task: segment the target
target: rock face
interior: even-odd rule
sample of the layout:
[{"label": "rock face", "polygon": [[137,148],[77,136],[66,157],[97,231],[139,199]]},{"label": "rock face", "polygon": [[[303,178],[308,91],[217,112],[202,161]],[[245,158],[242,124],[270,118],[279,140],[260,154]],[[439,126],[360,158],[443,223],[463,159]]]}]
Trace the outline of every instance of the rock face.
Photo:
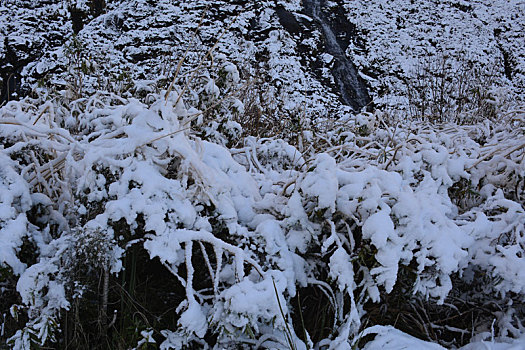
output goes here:
[{"label": "rock face", "polygon": [[57,0],[36,1],[28,0],[20,0],[15,2],[4,1],[0,2],[0,65],[0,105],[9,101],[18,99],[30,92],[34,85],[47,75],[55,73],[58,67],[53,64],[42,64],[46,56],[51,60],[58,60],[58,56],[51,57],[50,52],[58,53],[67,41],[82,30],[84,26],[105,11],[105,0],[98,0],[80,1],[71,3]]},{"label": "rock face", "polygon": [[[426,0],[422,1],[405,0],[385,1],[354,0],[343,1],[346,14],[354,25],[365,45],[355,44],[348,49],[357,68],[372,78],[368,80],[376,106],[403,106],[420,100],[421,95],[433,96],[422,91],[445,76],[453,83],[445,89],[443,96],[453,103],[454,108],[461,107],[465,102],[462,93],[466,82],[473,85],[466,90],[479,90],[479,86],[499,95],[495,98],[500,101],[507,98],[523,103],[525,88],[525,7],[522,1],[495,0],[447,1]],[[406,90],[415,90],[416,95],[410,97]],[[434,96],[441,96],[441,91],[433,91]]]},{"label": "rock face", "polygon": [[15,50],[11,46],[7,36],[4,39],[4,53],[1,61],[0,62],[0,80],[2,83],[0,93],[0,105],[16,96],[20,91],[20,72],[25,62],[19,60],[19,58]]},{"label": "rock face", "polygon": [[324,1],[320,0],[304,0],[304,4],[305,12],[315,20],[315,24],[320,28],[323,34],[325,48],[325,52],[333,56],[334,60],[331,71],[335,80],[335,88],[338,92],[343,103],[350,106],[357,111],[366,106],[371,102],[366,86],[362,78],[359,77],[356,67],[347,56],[345,52],[348,42],[344,40],[338,34],[340,27],[329,22],[327,15],[323,10]]},{"label": "rock face", "polygon": [[[277,96],[280,105],[289,110],[297,109],[301,103],[298,99],[317,101],[335,108],[342,103],[357,111],[370,102],[368,93],[353,64],[349,61],[344,52],[348,42],[327,19],[319,1],[305,1],[304,6],[298,1],[260,4],[219,1],[190,1],[177,5],[166,1],[152,2],[137,0],[128,0],[105,2],[100,0],[77,2],[66,5],[61,2],[50,0],[37,7],[30,1],[21,1],[18,7],[0,5],[2,15],[14,18],[11,24],[5,24],[0,28],[5,35],[4,43],[0,48],[0,62],[1,96],[3,102],[21,97],[39,81],[39,85],[62,83],[56,76],[70,69],[71,61],[67,56],[73,36],[78,40],[86,56],[102,56],[103,60],[123,69],[130,79],[150,79],[164,75],[173,57],[183,52],[206,5],[210,5],[198,34],[191,46],[196,52],[212,45],[220,32],[238,14],[236,22],[225,35],[216,51],[226,54],[227,59],[242,67],[246,78],[255,75],[268,85],[267,89]],[[199,57],[191,53],[188,62],[195,61]],[[103,70],[102,76],[109,77],[112,73]],[[325,61],[328,56],[334,56],[333,62]],[[26,41],[20,41],[21,34],[25,36]],[[115,76],[122,76],[121,72],[115,72]]]},{"label": "rock face", "polygon": [[[301,13],[288,11],[282,6],[277,6],[275,11],[281,25],[295,40],[302,58],[302,62],[316,75],[326,88],[334,92],[342,103],[357,111],[370,104],[371,100],[364,80],[360,77],[356,68],[345,52],[351,40],[351,35],[356,35],[352,25],[347,19],[343,9],[339,4],[335,9],[324,10],[324,1],[318,0],[304,0]],[[317,45],[314,49],[303,44],[303,43],[312,40],[317,41]]]},{"label": "rock face", "polygon": [[[0,104],[19,98],[28,92],[30,88],[25,82],[26,70],[29,65],[38,61],[46,52],[55,47],[62,45],[70,34],[70,28],[67,16],[67,10],[61,1],[38,1],[22,0],[17,2],[4,1],[0,2],[0,50]],[[35,71],[34,78],[39,79],[39,75]]]},{"label": "rock face", "polygon": [[[512,86],[521,96],[525,72],[523,6],[515,6],[504,0],[476,0],[465,6],[456,1],[450,2],[397,0],[386,3],[363,0],[295,0],[259,2],[255,1],[193,0],[178,2],[167,0],[79,0],[66,2],[58,0],[0,1],[0,103],[19,98],[37,86],[67,86],[68,82],[59,76],[70,69],[72,64],[83,65],[77,59],[98,60],[93,81],[106,80],[104,86],[115,83],[168,78],[187,46],[191,48],[186,62],[189,66],[199,60],[231,22],[236,21],[224,35],[215,50],[240,68],[241,78],[258,80],[258,89],[271,97],[271,103],[280,106],[280,112],[291,115],[306,107],[316,116],[360,110],[365,106],[384,106],[393,103],[406,104],[406,82],[410,81],[412,72],[429,57],[446,56],[452,67],[474,63],[482,67],[494,67],[495,86]],[[195,36],[193,32],[206,8],[204,19]],[[71,56],[73,37],[76,41],[77,51]],[[87,89],[92,82],[83,79],[83,83]]]}]

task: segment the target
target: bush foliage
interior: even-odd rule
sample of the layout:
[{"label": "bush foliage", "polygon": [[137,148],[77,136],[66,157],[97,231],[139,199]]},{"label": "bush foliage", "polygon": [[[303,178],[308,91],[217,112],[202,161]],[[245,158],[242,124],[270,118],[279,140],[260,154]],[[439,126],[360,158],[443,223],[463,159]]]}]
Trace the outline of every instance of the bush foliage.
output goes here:
[{"label": "bush foliage", "polygon": [[[446,57],[428,57],[404,80],[408,112],[387,109],[322,119],[322,111],[309,109],[304,94],[284,98],[224,56],[209,50],[189,68],[183,65],[194,53],[183,53],[165,69],[171,73],[152,79],[137,79],[125,68],[88,53],[76,36],[66,44],[64,69],[20,101],[11,101],[0,108],[0,346],[17,349],[48,348],[174,349],[187,348],[235,349],[239,348],[342,349],[473,347],[485,340],[510,343],[523,341],[525,278],[525,222],[524,201],[525,111],[483,82],[495,76],[483,67],[449,65]],[[278,42],[275,31],[268,40]]]},{"label": "bush foliage", "polygon": [[[524,111],[507,111],[481,124],[465,125],[396,120],[382,112],[368,113],[314,126],[304,122],[288,139],[252,136],[244,132],[245,113],[254,113],[228,92],[243,84],[234,65],[224,60],[216,71],[204,71],[189,90],[177,84],[165,91],[153,81],[142,98],[121,97],[114,92],[37,92],[20,102],[10,102],[0,110],[2,149],[0,238],[3,328],[9,345],[19,349],[40,346],[159,347],[163,349],[191,346],[231,347],[250,346],[306,348],[315,345],[348,348],[364,342],[373,325],[391,324],[422,339],[453,345],[468,343],[471,334],[498,336],[519,337],[523,331],[520,321],[524,311],[520,302],[525,292],[523,254],[525,214],[523,208]],[[82,64],[70,71],[71,77],[89,73]],[[138,94],[140,86],[130,86]]]}]

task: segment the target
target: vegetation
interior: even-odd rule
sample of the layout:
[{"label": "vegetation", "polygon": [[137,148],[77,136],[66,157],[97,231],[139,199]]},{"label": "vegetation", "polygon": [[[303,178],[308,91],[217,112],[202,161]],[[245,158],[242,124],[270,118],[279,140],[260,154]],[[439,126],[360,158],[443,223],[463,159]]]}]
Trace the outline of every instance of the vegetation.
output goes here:
[{"label": "vegetation", "polygon": [[86,50],[79,37],[73,36],[66,46],[67,69],[56,74],[65,84],[53,84],[51,75],[22,100],[9,102],[0,108],[0,337],[0,348],[122,349],[244,348],[336,349],[393,347],[408,344],[421,348],[430,342],[455,348],[482,340],[513,343],[523,337],[525,220],[524,204],[525,110],[493,88],[482,85],[497,75],[476,65],[452,67],[444,55],[428,56],[405,81],[408,109],[387,108],[323,119],[306,101],[289,108],[277,103],[285,99],[268,93],[262,80],[214,50],[231,27],[226,26],[196,62],[188,49],[168,65],[169,74],[153,79],[132,79],[132,72]]}]

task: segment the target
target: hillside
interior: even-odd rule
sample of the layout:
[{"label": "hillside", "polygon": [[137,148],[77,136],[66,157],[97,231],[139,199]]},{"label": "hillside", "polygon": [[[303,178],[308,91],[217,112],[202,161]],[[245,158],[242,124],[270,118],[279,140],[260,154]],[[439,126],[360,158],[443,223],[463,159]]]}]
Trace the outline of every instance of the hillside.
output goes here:
[{"label": "hillside", "polygon": [[521,1],[405,1],[194,1],[143,0],[3,1],[0,7],[0,349],[58,348],[63,349],[447,349],[510,349],[525,347],[525,259],[525,133],[525,3]]}]

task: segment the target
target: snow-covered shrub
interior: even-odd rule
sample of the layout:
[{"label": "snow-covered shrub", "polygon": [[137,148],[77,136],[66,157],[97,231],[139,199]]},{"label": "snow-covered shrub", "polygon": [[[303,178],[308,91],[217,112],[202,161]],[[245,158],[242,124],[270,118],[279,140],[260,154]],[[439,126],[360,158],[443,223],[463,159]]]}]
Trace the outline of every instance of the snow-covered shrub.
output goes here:
[{"label": "snow-covered shrub", "polygon": [[[227,149],[223,129],[216,129],[219,138],[202,132],[221,119],[201,122],[190,128],[199,110],[181,105],[177,90],[150,94],[142,101],[101,92],[66,104],[68,96],[44,104],[38,99],[11,102],[1,109],[2,164],[2,284],[10,283],[1,293],[19,293],[8,306],[21,323],[11,322],[8,334],[14,347],[61,342],[72,334],[59,332],[92,301],[98,305],[89,315],[99,326],[88,328],[108,341],[119,334],[138,344],[154,326],[153,339],[166,349],[195,344],[234,348],[240,344],[305,348],[315,343],[348,346],[358,341],[368,312],[375,318],[375,304],[399,297],[437,308],[429,317],[437,317],[462,294],[479,303],[492,302],[502,309],[493,314],[499,321],[498,335],[520,337],[520,324],[513,320],[524,312],[519,302],[525,290],[522,282],[523,260],[523,157],[522,112],[512,113],[513,123],[502,120],[479,126],[444,125],[439,131],[431,123],[413,122],[392,126],[379,114],[367,114],[338,123],[328,130],[314,126],[310,143],[301,150],[282,140],[244,136],[241,148]],[[153,287],[171,308],[167,315],[134,319],[132,306],[113,302],[134,293],[137,299],[140,277],[139,270],[153,280],[157,273],[170,283]],[[318,333],[310,320],[300,322],[302,313],[309,314],[315,306],[300,298],[312,298],[318,292],[329,306],[323,312],[329,331]],[[486,331],[491,313],[484,315],[471,331]],[[471,200],[462,200],[466,193],[473,193]],[[142,270],[137,263],[150,267],[152,271]],[[134,327],[131,334],[122,327]]]},{"label": "snow-covered shrub", "polygon": [[[491,120],[466,126],[452,123],[437,125],[423,121],[395,121],[380,112],[346,116],[337,120],[310,120],[312,116],[322,117],[322,110],[308,110],[310,101],[297,89],[288,91],[285,78],[298,87],[308,86],[290,52],[295,44],[281,32],[272,30],[266,42],[271,50],[266,67],[273,74],[276,91],[247,91],[237,67],[220,53],[202,61],[187,58],[196,65],[173,75],[132,79],[125,74],[129,65],[108,64],[102,56],[90,57],[79,37],[69,43],[70,69],[56,74],[66,89],[40,87],[27,99],[0,108],[0,287],[3,341],[18,349],[69,344],[80,349],[99,342],[111,347],[142,347],[155,343],[162,349],[189,347],[236,349],[240,347],[349,349],[353,347],[424,346],[439,348],[383,325],[388,323],[425,340],[456,346],[497,337],[509,343],[523,336],[524,255],[524,112],[490,110]],[[118,30],[118,11],[100,17],[104,30]],[[142,2],[136,14],[144,26],[152,6]],[[125,53],[139,60],[145,49],[131,46]],[[245,116],[263,117],[261,112],[270,113],[262,122],[246,121]],[[449,121],[450,108],[436,114]],[[129,1],[120,8],[133,15]],[[481,111],[469,108],[478,122]],[[263,134],[264,121],[274,121]],[[120,44],[125,46],[130,37],[122,36]],[[288,126],[293,126],[290,137],[284,137]],[[191,69],[208,62],[207,69]]]},{"label": "snow-covered shrub", "polygon": [[[189,113],[180,106],[173,108],[178,95],[169,95],[167,101],[159,95],[154,103],[146,105],[136,100],[125,101],[97,94],[89,101],[67,130],[58,126],[65,117],[55,105],[46,105],[40,116],[34,115],[28,101],[18,104],[12,103],[2,109],[2,136],[10,147],[2,154],[6,163],[5,226],[10,231],[17,227],[17,234],[2,235],[4,250],[2,265],[13,270],[20,277],[17,284],[29,321],[24,328],[40,343],[55,340],[56,332],[51,332],[49,324],[59,327],[58,312],[71,306],[68,301],[75,291],[66,288],[75,284],[78,273],[68,273],[75,264],[82,264],[84,274],[100,268],[116,274],[122,270],[121,257],[134,242],[141,243],[152,258],[158,257],[161,263],[179,279],[186,291],[186,299],[178,308],[180,328],[177,332],[188,341],[191,335],[201,338],[205,335],[208,322],[218,322],[217,328],[230,332],[245,330],[248,325],[257,331],[259,322],[265,323],[277,322],[276,329],[283,326],[275,296],[286,288],[280,275],[274,275],[278,288],[274,289],[271,276],[265,273],[249,252],[231,244],[228,235],[249,237],[246,224],[254,215],[251,206],[259,196],[256,184],[243,167],[233,161],[227,149],[199,138],[191,139],[185,126]],[[200,248],[209,271],[207,292],[193,289],[193,246]],[[29,267],[25,266],[16,255],[26,234],[38,244],[38,262]],[[242,297],[253,283],[266,290],[269,299],[257,306]],[[11,339],[15,347],[26,346],[29,340],[22,330]],[[38,226],[30,225],[25,218],[31,210],[42,205],[36,217]],[[25,155],[17,152],[25,147],[33,162],[28,162]],[[250,274],[245,276],[245,268],[255,269]],[[259,307],[264,318],[255,315]],[[229,314],[238,319],[229,321]],[[210,318],[213,305],[215,317]],[[216,298],[217,305],[209,304]]]}]

